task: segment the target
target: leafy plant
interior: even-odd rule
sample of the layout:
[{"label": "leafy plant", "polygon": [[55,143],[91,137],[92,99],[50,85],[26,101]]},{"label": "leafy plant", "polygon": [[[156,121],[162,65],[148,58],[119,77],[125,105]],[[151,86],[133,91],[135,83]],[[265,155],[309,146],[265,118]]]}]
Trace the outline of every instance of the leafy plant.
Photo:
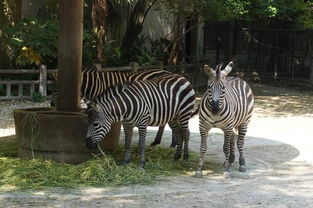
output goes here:
[{"label": "leafy plant", "polygon": [[[14,64],[20,66],[28,68],[36,68],[42,64],[46,64],[49,68],[53,68],[57,67],[58,45],[58,37],[59,29],[57,20],[52,18],[48,19],[42,19],[34,17],[30,17],[22,20],[17,24],[13,26],[9,26],[4,29],[3,32],[12,50]],[[96,36],[89,31],[84,30],[83,36],[84,40],[83,49],[83,61],[86,65],[90,64],[95,57]]]},{"label": "leafy plant", "polygon": [[32,67],[37,66],[43,63],[51,66],[55,66],[57,55],[57,46],[58,26],[56,20],[52,19],[48,20],[43,20],[33,17],[22,20],[14,26],[9,26],[4,29],[4,32],[12,49],[14,56],[14,60],[15,64],[20,66],[27,67]]},{"label": "leafy plant", "polygon": [[153,63],[156,61],[156,57],[154,53],[146,47],[149,45],[153,45],[152,44],[151,40],[144,36],[139,36],[135,41],[132,46],[126,50],[122,51],[121,47],[117,46],[113,43],[106,44],[105,49],[106,66],[123,66],[127,65],[131,62],[136,62],[140,65],[148,65]]},{"label": "leafy plant", "polygon": [[47,98],[46,96],[42,96],[40,93],[34,92],[32,95],[32,101],[35,102],[44,102],[48,99]]}]

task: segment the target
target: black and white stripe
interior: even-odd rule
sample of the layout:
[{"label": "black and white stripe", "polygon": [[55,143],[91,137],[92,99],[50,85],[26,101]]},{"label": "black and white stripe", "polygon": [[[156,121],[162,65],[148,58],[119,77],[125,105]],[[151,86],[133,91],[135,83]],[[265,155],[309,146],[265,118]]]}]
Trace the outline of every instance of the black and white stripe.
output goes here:
[{"label": "black and white stripe", "polygon": [[[81,95],[84,100],[92,100],[105,91],[109,88],[113,86],[130,82],[140,80],[144,80],[153,79],[172,74],[171,72],[163,70],[156,69],[147,71],[139,72],[133,73],[135,72],[110,72],[100,71],[94,66],[92,67],[83,69],[81,75]],[[165,127],[165,125],[160,127],[153,143],[151,144],[152,146],[160,144],[161,140]],[[57,94],[56,88],[54,89],[53,98],[50,105],[56,106]],[[176,147],[176,139],[173,135],[171,147]]]},{"label": "black and white stripe", "polygon": [[90,148],[96,148],[98,142],[102,140],[104,136],[108,133],[112,123],[123,121],[125,136],[125,156],[124,163],[127,164],[130,160],[130,150],[133,128],[137,126],[139,131],[140,163],[141,167],[144,167],[145,161],[144,157],[145,139],[147,126],[164,126],[167,122],[178,140],[177,149],[174,159],[180,159],[184,141],[184,159],[188,159],[188,149],[189,133],[188,124],[195,102],[195,93],[190,83],[183,77],[179,75],[170,75],[157,79],[137,81],[121,86],[116,86],[109,89],[98,97],[89,106],[89,125],[86,142],[86,146]]},{"label": "black and white stripe", "polygon": [[167,71],[158,69],[141,72],[133,73],[135,72],[112,72],[98,71],[96,67],[87,68],[83,69],[82,74],[81,89],[81,93],[82,97],[90,101],[102,93],[107,89],[115,85],[117,85],[138,80],[143,80],[152,79],[168,75],[173,73]]},{"label": "black and white stripe", "polygon": [[223,149],[225,156],[224,168],[229,171],[230,164],[235,160],[234,148],[237,136],[237,145],[239,153],[239,165],[240,163],[239,171],[246,171],[245,164],[245,160],[243,154],[244,139],[247,129],[247,127],[251,117],[254,103],[254,97],[251,89],[245,81],[239,78],[226,77],[231,71],[233,66],[233,62],[231,62],[222,70],[222,65],[218,65],[215,71],[211,69],[206,65],[205,67],[205,71],[210,77],[208,84],[208,88],[200,103],[199,110],[199,118],[200,122],[199,124],[201,137],[200,156],[199,168],[196,173],[196,176],[202,176],[202,170],[204,163],[204,158],[207,148],[207,136],[211,128],[219,128],[223,130],[224,134],[224,144]]}]

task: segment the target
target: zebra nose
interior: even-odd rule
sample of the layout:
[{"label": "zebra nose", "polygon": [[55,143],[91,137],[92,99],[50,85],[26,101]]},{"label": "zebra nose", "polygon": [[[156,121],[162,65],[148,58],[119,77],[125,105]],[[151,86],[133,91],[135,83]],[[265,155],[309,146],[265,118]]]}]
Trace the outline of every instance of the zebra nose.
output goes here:
[{"label": "zebra nose", "polygon": [[86,147],[89,149],[96,149],[97,145],[94,143],[92,141],[91,137],[87,137],[89,138],[86,138]]},{"label": "zebra nose", "polygon": [[217,114],[219,111],[220,110],[219,103],[218,101],[212,101],[211,105],[211,109],[213,114]]}]

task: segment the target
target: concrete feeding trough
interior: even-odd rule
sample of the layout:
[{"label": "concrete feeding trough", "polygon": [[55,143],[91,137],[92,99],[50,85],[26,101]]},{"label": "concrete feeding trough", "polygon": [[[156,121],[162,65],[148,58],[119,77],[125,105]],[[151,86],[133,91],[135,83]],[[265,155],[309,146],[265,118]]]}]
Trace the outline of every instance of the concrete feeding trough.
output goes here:
[{"label": "concrete feeding trough", "polygon": [[[88,119],[86,113],[78,112],[64,112],[56,111],[51,108],[32,108],[28,109],[14,110],[14,118],[18,151],[18,157],[25,158],[41,157],[45,159],[49,159],[64,163],[77,164],[85,161],[93,157],[92,153],[96,153],[98,151],[92,151],[86,148],[85,141],[87,130]],[[111,151],[117,148],[119,143],[121,123],[113,124],[111,130],[101,143],[100,145],[103,151]]]}]

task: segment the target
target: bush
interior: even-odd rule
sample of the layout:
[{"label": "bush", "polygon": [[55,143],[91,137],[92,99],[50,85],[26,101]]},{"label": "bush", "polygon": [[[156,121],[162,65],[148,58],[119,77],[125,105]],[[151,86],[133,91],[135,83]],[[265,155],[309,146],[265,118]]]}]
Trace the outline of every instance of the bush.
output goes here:
[{"label": "bush", "polygon": [[132,46],[126,50],[122,52],[121,48],[113,43],[106,44],[105,49],[105,53],[106,65],[112,67],[124,66],[129,64],[131,62],[136,62],[140,65],[149,65],[154,63],[158,60],[155,55],[155,48],[153,51],[148,48],[148,46],[152,46],[152,41],[144,36],[139,36],[136,40]]},{"label": "bush", "polygon": [[51,67],[55,67],[56,62],[57,58],[57,47],[58,25],[54,19],[50,20],[41,20],[33,17],[21,20],[21,21],[15,25],[4,28],[4,33],[7,38],[8,42],[12,49],[13,55],[13,60],[14,64],[20,66],[30,68],[36,67],[43,63]]},{"label": "bush", "polygon": [[47,98],[46,96],[42,96],[40,93],[34,92],[32,95],[32,101],[35,102],[44,102],[48,99]]},{"label": "bush", "polygon": [[[59,30],[58,23],[56,19],[45,19],[45,20],[34,17],[26,18],[20,21],[20,22],[13,26],[6,27],[3,32],[12,50],[13,60],[12,60],[14,65],[26,68],[37,68],[41,64],[46,64],[50,68],[57,68],[58,44],[58,36]],[[95,56],[96,51],[95,47],[96,41],[96,36],[90,32],[84,30],[83,59],[84,64],[90,64]]]}]

